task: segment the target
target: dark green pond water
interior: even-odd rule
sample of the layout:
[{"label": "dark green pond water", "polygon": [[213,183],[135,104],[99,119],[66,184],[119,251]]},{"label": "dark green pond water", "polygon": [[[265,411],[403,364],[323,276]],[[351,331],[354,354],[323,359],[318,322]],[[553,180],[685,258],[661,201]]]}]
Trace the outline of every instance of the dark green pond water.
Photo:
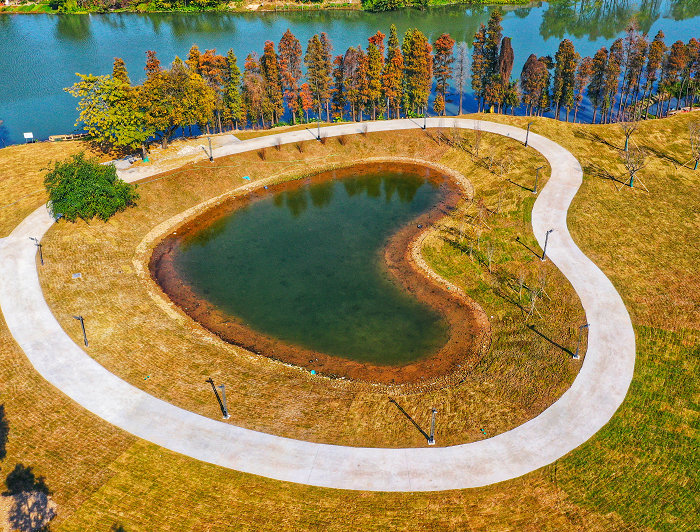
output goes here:
[{"label": "dark green pond water", "polygon": [[185,239],[176,255],[175,266],[180,276],[202,297],[229,314],[241,318],[250,328],[292,344],[358,361],[389,365],[411,362],[438,350],[447,341],[448,327],[439,315],[404,291],[392,280],[384,264],[383,251],[389,237],[420,214],[429,210],[442,198],[440,185],[417,174],[379,170],[375,173],[316,182],[271,194],[235,211]]}]

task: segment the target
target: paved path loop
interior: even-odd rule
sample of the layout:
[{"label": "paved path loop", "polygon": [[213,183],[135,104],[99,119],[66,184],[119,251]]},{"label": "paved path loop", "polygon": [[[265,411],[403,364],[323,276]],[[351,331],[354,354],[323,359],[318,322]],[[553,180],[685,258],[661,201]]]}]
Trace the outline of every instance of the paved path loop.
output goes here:
[{"label": "paved path loop", "polygon": [[[573,155],[553,141],[530,132],[528,144],[548,158],[553,174],[536,199],[532,214],[533,231],[541,246],[547,230],[552,228],[546,253],[572,284],[580,298],[590,326],[587,352],[581,369],[570,389],[540,415],[518,427],[489,439],[457,446],[395,449],[346,447],[298,441],[249,430],[210,419],[168,404],[123,381],[93,360],[65,334],[45,301],[39,283],[35,259],[36,248],[28,237],[42,237],[53,223],[43,206],[29,216],[6,238],[0,241],[0,306],[11,333],[39,373],[68,396],[103,419],[139,437],[187,456],[236,470],[280,480],[332,488],[383,491],[430,491],[478,487],[518,477],[555,461],[586,441],[608,422],[623,401],[634,373],[635,339],[630,317],[617,291],[603,273],[580,251],[571,238],[566,225],[567,208],[582,183],[582,169]],[[303,130],[258,138],[224,146],[214,151],[217,157],[303,140],[312,140],[316,131]],[[419,128],[421,124],[408,119],[333,126],[320,129],[324,136]],[[480,129],[524,141],[526,131],[512,126],[480,121]],[[456,127],[474,129],[476,120],[430,118],[427,127]],[[148,177],[148,169],[134,169],[121,173],[129,181]]]}]

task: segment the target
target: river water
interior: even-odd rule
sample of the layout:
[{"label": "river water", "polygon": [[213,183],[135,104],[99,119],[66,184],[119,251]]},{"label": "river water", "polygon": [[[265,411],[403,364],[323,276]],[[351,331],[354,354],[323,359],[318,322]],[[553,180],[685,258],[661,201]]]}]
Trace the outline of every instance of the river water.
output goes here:
[{"label": "river water", "polygon": [[[245,55],[254,50],[260,53],[266,40],[278,42],[287,27],[304,43],[315,33],[326,31],[332,39],[335,54],[344,53],[348,46],[367,45],[367,38],[378,30],[388,34],[390,24],[395,23],[400,33],[411,27],[417,27],[433,40],[443,32],[449,33],[458,41],[470,42],[480,23],[486,22],[492,7],[452,6],[421,11],[409,10],[377,14],[353,11],[250,13],[58,15],[0,15],[0,145],[22,142],[22,133],[31,131],[37,139],[45,139],[49,135],[73,132],[77,115],[75,99],[62,90],[76,80],[75,73],[110,74],[114,56],[125,60],[133,82],[141,82],[146,50],[156,50],[162,62],[169,63],[176,55],[185,56],[193,43],[202,49],[215,48],[220,52],[233,48],[242,66]],[[553,55],[561,39],[570,38],[580,54],[588,55],[622,35],[630,22],[636,19],[641,29],[652,36],[662,28],[668,43],[700,36],[700,2],[679,0],[563,0],[555,3],[538,3],[522,7],[505,7],[504,35],[511,37],[515,55],[514,78],[518,76],[528,54]],[[467,112],[475,110],[473,98],[467,97],[464,104]],[[456,113],[457,105],[454,94],[447,111]],[[591,117],[585,105],[579,114],[584,121]]]}]

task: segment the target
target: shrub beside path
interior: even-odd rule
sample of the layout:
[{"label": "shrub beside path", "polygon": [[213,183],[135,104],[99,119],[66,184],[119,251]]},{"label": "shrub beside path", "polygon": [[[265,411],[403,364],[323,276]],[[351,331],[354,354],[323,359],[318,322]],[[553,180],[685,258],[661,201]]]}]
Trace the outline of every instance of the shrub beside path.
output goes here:
[{"label": "shrub beside path", "polygon": [[[394,449],[347,447],[299,441],[245,429],[189,412],[156,398],[123,381],[93,360],[65,334],[44,299],[36,267],[36,249],[30,237],[41,238],[53,223],[45,207],[36,210],[0,242],[0,306],[11,333],[37,371],[52,384],[92,413],[139,437],[185,455],[220,466],[275,479],[331,488],[380,491],[432,491],[483,486],[521,476],[555,461],[586,441],[608,422],[625,398],[633,375],[635,356],[635,339],[630,317],[617,291],[600,269],[581,252],[570,236],[566,221],[568,208],[582,181],[582,168],[574,156],[555,142],[531,132],[527,143],[546,158],[552,169],[551,177],[538,196],[532,211],[533,233],[542,247],[546,231],[552,228],[546,254],[570,282],[580,298],[589,324],[588,348],[581,369],[570,389],[538,416],[516,428],[488,439],[456,446]],[[316,130],[304,130],[266,136],[221,146],[213,151],[216,157],[314,139]],[[406,129],[419,129],[423,121],[395,120],[358,124],[354,123],[321,128],[324,137]],[[427,127],[477,128],[525,142],[525,131],[512,126],[468,119],[428,118]],[[152,176],[155,170],[140,166],[119,173],[128,182]]]}]

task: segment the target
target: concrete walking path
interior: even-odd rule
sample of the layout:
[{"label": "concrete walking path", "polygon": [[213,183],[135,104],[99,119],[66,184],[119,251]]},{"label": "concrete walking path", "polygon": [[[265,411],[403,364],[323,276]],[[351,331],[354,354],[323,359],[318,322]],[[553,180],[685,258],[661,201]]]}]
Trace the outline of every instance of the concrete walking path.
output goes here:
[{"label": "concrete walking path", "polygon": [[[587,350],[581,370],[570,389],[540,415],[515,429],[481,441],[456,446],[395,449],[347,447],[306,442],[256,432],[194,414],[156,398],[118,378],[92,359],[64,333],[43,297],[36,268],[36,249],[30,237],[41,238],[53,223],[44,206],[30,215],[5,239],[0,240],[0,306],[11,333],[38,372],[53,385],[94,414],[139,437],[179,453],[220,466],[280,480],[332,488],[381,491],[430,491],[478,487],[518,477],[555,461],[586,441],[609,421],[625,397],[633,375],[635,356],[635,338],[628,312],[611,282],[578,248],[568,232],[566,218],[569,205],[582,183],[582,169],[573,155],[555,142],[530,132],[528,144],[546,157],[552,168],[551,177],[538,196],[532,212],[533,232],[542,247],[546,230],[552,229],[546,253],[572,284],[580,298],[590,325]],[[316,129],[270,135],[224,146],[214,150],[216,157],[315,138]],[[419,128],[423,120],[391,120],[320,128],[323,136]],[[525,141],[525,130],[511,126],[478,120],[479,129]],[[457,127],[473,130],[478,124],[475,120],[428,118],[427,127]],[[121,173],[125,180],[132,181],[150,176],[148,168],[134,168]]]}]

